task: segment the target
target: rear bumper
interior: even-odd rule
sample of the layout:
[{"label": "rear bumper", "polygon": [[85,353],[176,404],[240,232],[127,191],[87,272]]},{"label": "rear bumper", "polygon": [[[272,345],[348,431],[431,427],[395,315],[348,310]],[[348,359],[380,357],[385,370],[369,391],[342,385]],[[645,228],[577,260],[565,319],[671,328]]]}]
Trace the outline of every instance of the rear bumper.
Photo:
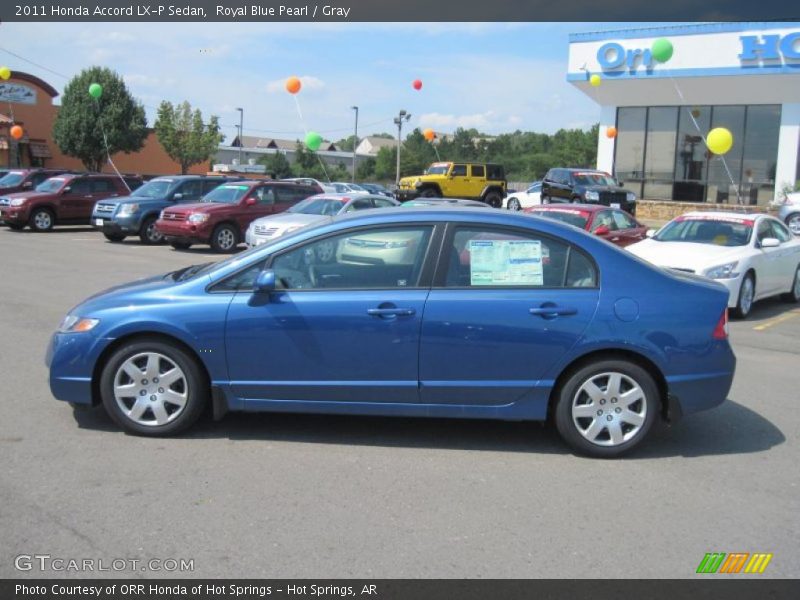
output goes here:
[{"label": "rear bumper", "polygon": [[721,355],[716,362],[721,369],[717,371],[686,375],[666,376],[670,399],[668,410],[677,412],[681,416],[713,408],[723,403],[727,398],[733,382],[735,371],[736,359],[729,345],[725,343],[726,348],[720,348]]}]

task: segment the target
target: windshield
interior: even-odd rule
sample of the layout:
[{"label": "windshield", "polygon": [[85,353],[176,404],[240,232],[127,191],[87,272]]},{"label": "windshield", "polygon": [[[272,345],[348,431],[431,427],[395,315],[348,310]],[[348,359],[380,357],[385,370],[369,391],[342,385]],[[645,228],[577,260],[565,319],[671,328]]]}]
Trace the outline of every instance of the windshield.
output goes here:
[{"label": "windshield", "polygon": [[583,172],[574,174],[575,182],[578,184],[590,186],[605,186],[618,187],[618,184],[614,178],[604,173],[594,173]]},{"label": "windshield", "polygon": [[743,246],[749,243],[753,228],[753,221],[749,219],[696,217],[678,217],[663,227],[652,239],[663,242],[686,242],[725,246]]},{"label": "windshield", "polygon": [[24,178],[24,173],[20,172],[12,172],[14,171],[8,173],[0,179],[0,187],[8,187],[15,186],[22,182]]},{"label": "windshield", "polygon": [[163,198],[167,196],[174,182],[171,180],[156,179],[149,182],[140,187],[133,192],[132,196],[151,198]]},{"label": "windshield", "polygon": [[286,212],[314,215],[327,215],[332,216],[338,214],[346,202],[340,199],[322,198],[309,198],[302,201],[291,208]]},{"label": "windshield", "polygon": [[434,164],[429,167],[425,172],[425,174],[430,175],[442,175],[447,174],[450,165],[438,165]]},{"label": "windshield", "polygon": [[534,212],[535,215],[563,222],[577,227],[583,229],[585,229],[589,219],[590,213],[585,211],[571,210],[543,210]]},{"label": "windshield", "polygon": [[246,185],[221,185],[216,188],[203,197],[202,202],[209,202],[233,204],[238,203],[241,198],[249,191],[250,186]]},{"label": "windshield", "polygon": [[65,179],[61,178],[50,178],[41,183],[35,188],[37,192],[55,192],[59,190],[65,184]]},{"label": "windshield", "polygon": [[367,191],[365,188],[359,185],[354,183],[347,184],[351,190],[360,191]]}]

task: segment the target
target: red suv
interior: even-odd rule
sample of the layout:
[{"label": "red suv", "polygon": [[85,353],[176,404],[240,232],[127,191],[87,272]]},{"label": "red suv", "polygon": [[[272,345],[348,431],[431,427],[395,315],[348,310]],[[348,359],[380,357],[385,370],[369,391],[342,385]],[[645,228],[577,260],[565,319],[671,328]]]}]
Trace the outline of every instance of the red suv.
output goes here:
[{"label": "red suv", "polygon": [[323,191],[319,185],[280,181],[260,181],[256,180],[226,183],[219,186],[205,196],[201,202],[181,205],[164,209],[155,227],[175,249],[186,249],[195,243],[210,244],[215,252],[232,252],[244,238],[244,234],[251,222],[258,218],[282,212],[304,199]]},{"label": "red suv", "polygon": [[30,169],[12,169],[7,171],[0,179],[0,194],[4,195],[19,192],[32,190],[40,184],[49,178],[58,175],[68,172],[66,169],[55,169],[34,168]]},{"label": "red suv", "polygon": [[55,224],[89,224],[95,202],[106,198],[130,194],[127,187],[135,187],[141,184],[141,177],[125,177],[125,184],[118,176],[95,174],[63,174],[48,179],[40,184],[32,191],[16,193],[0,197],[0,216],[11,229],[22,230],[27,224],[35,231],[43,232],[51,230]]}]

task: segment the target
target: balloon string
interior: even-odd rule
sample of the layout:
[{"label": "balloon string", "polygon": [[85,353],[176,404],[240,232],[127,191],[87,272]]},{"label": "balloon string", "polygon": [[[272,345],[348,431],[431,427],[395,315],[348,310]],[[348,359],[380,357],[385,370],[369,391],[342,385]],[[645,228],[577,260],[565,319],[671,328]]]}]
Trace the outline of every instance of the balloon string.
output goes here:
[{"label": "balloon string", "polygon": [[[737,199],[737,204],[741,204],[741,196],[739,186],[735,183],[730,169],[724,156],[725,155],[718,155],[722,162],[723,166],[736,193]],[[671,69],[665,68],[665,70],[677,93],[681,101],[681,106],[686,105],[686,101],[680,88],[671,73]],[[700,127],[700,126],[691,110],[689,112],[689,116],[700,136],[704,144],[709,150],[707,140]]]},{"label": "balloon string", "polygon": [[[293,96],[303,129],[306,136],[308,135],[308,129],[304,120],[297,95],[293,93]],[[318,161],[322,169],[326,179],[329,184],[331,181],[330,177],[320,156],[316,152],[312,150]]]},{"label": "balloon string", "polygon": [[104,126],[100,112],[99,100],[95,98],[95,104],[98,116],[98,121],[100,125],[108,161],[119,178],[127,190],[129,194],[133,191],[130,188],[124,178],[115,165],[111,157],[110,151]]}]

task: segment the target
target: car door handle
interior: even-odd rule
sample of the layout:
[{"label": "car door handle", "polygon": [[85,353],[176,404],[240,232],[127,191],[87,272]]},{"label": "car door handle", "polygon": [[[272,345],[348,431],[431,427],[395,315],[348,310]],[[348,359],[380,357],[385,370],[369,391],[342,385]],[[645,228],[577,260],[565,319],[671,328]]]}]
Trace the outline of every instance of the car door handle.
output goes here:
[{"label": "car door handle", "polygon": [[616,237],[611,238],[611,241],[618,241],[620,239],[618,236]]},{"label": "car door handle", "polygon": [[367,310],[367,314],[371,316],[383,317],[392,316],[411,316],[415,314],[415,309],[411,308],[399,308],[396,307],[392,308],[372,308]]},{"label": "car door handle", "polygon": [[568,316],[577,314],[577,308],[571,307],[552,305],[544,306],[536,308],[530,308],[528,312],[532,315],[545,317]]}]

